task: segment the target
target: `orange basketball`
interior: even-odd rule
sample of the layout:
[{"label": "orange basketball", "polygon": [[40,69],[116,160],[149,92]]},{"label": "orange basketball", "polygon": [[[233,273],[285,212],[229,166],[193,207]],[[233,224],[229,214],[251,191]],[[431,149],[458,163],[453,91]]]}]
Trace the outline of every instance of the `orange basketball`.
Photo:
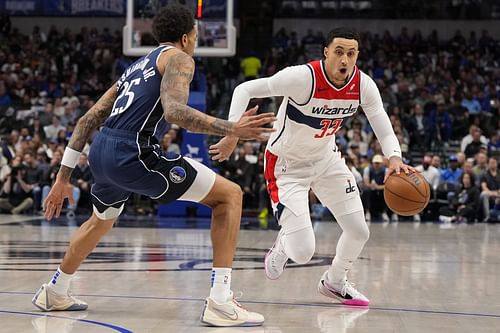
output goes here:
[{"label": "orange basketball", "polygon": [[384,190],[384,198],[388,206],[391,210],[399,215],[406,216],[410,216],[418,214],[425,208],[429,201],[430,197],[430,186],[421,173],[417,172],[408,175],[402,171],[399,175],[394,173],[390,175],[385,183]]}]

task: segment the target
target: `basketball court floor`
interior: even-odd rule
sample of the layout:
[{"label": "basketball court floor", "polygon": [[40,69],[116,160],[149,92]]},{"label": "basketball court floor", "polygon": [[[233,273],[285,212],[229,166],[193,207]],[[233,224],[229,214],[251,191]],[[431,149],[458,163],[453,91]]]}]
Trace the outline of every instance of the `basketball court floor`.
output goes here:
[{"label": "basketball court floor", "polygon": [[31,304],[33,294],[43,282],[48,281],[63,255],[70,236],[81,222],[69,221],[65,219],[49,224],[40,217],[18,217],[2,215],[0,223],[0,332],[66,333],[71,332],[217,332],[289,333],[322,332],[334,333],[355,332],[500,332],[500,224],[459,225],[451,229],[443,229],[437,224],[428,223],[370,224],[371,237],[351,275],[351,279],[371,300],[371,308],[351,308],[334,303],[317,292],[318,279],[330,263],[341,228],[333,222],[315,222],[317,245],[315,257],[308,265],[299,266],[291,264],[278,281],[266,280],[263,269],[263,259],[268,247],[273,243],[277,232],[273,222],[265,223],[244,220],[234,265],[233,290],[244,292],[240,300],[243,306],[265,314],[265,326],[253,328],[213,328],[203,326],[199,320],[204,298],[208,295],[211,263],[211,246],[207,220],[159,220],[155,218],[122,219],[81,268],[72,284],[73,293],[89,303],[89,311],[42,313]]}]

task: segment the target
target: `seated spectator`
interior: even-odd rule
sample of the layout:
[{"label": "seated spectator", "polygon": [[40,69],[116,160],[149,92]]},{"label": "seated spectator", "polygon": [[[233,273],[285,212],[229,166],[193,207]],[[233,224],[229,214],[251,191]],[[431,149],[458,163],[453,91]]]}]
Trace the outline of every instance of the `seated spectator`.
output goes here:
[{"label": "seated spectator", "polygon": [[[469,134],[462,138],[460,146],[462,152],[465,152],[467,145],[473,141],[473,134],[479,127],[473,124],[469,127]],[[481,135],[480,137],[480,141],[484,144],[488,145],[488,140],[485,136]]]},{"label": "seated spectator", "polygon": [[[79,189],[79,198],[77,201],[75,197],[75,205],[87,209],[91,209],[91,195],[90,191],[93,180],[92,174],[88,162],[88,158],[85,153],[81,153],[80,155],[78,164],[75,167],[71,175],[71,184],[75,187]],[[67,207],[70,209],[73,207]]]},{"label": "seated spectator", "polygon": [[180,154],[180,148],[178,144],[172,142],[172,137],[169,130],[169,132],[165,133],[162,139],[161,144],[161,149],[167,153],[171,153]]},{"label": "seated spectator", "polygon": [[464,173],[460,178],[459,183],[460,185],[455,194],[454,198],[449,205],[440,209],[440,221],[445,223],[454,222],[463,223],[461,222],[473,223],[476,217],[476,214],[479,207],[479,188],[474,185],[474,175],[470,173]]},{"label": "seated spectator", "polygon": [[384,183],[383,183],[386,171],[386,167],[384,164],[384,159],[382,155],[377,154],[373,156],[371,165],[365,167],[363,174],[363,179],[364,189],[363,194],[365,198],[366,207],[367,211],[365,215],[366,220],[369,221],[380,218],[385,222],[389,222],[388,211],[383,195]]},{"label": "seated spectator", "polygon": [[435,190],[438,187],[440,179],[440,174],[439,170],[435,167],[431,165],[432,159],[433,158],[429,155],[425,155],[422,161],[421,165],[416,166],[416,170],[422,173],[422,174],[429,184],[430,184],[431,190]]},{"label": "seated spectator", "polygon": [[44,127],[45,137],[49,140],[57,140],[58,138],[58,134],[60,130],[66,131],[66,128],[60,124],[60,120],[58,116],[52,116],[52,121],[51,125],[45,126]]},{"label": "seated spectator", "polygon": [[459,165],[458,160],[456,155],[451,155],[448,160],[450,166],[446,169],[441,170],[440,181],[441,183],[450,182],[456,184],[460,183],[459,182],[460,177],[462,176],[463,170],[459,168]]},{"label": "seated spectator", "polygon": [[2,188],[2,197],[0,197],[0,209],[8,212],[12,214],[20,214],[32,207],[33,203],[32,192],[33,188],[27,184],[26,180],[27,174],[26,167],[22,164],[21,157],[17,156],[12,160],[11,167],[11,173],[7,176]]},{"label": "seated spectator", "polygon": [[473,168],[473,171],[474,175],[478,180],[482,178],[484,173],[487,171],[488,167],[488,159],[487,155],[483,152],[478,152],[480,153],[477,153],[474,159],[475,160],[475,164]]},{"label": "seated spectator", "polygon": [[480,197],[482,209],[483,217],[483,222],[490,222],[490,207],[494,204],[496,199],[500,198],[500,174],[498,171],[498,162],[495,157],[490,157],[488,161],[488,170],[486,171],[481,179],[481,189],[482,191]]},{"label": "seated spectator", "polygon": [[464,152],[467,158],[472,157],[473,157],[479,152],[481,148],[485,148],[488,146],[481,142],[481,130],[479,129],[475,129],[472,134],[472,141],[468,144],[467,145]]},{"label": "seated spectator", "polygon": [[410,139],[410,145],[418,149],[423,150],[427,150],[430,146],[431,141],[432,137],[432,124],[428,116],[424,116],[424,110],[420,104],[416,104],[413,109],[413,115],[409,119],[407,128],[409,133]]}]

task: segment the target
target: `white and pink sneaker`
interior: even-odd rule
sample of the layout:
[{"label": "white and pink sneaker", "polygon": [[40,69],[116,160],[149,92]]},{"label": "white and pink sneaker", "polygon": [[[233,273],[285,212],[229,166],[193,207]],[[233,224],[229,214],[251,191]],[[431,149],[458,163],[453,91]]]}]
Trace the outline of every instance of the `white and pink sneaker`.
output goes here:
[{"label": "white and pink sneaker", "polygon": [[353,285],[347,281],[347,279],[342,280],[339,284],[330,284],[327,279],[328,271],[325,272],[319,282],[318,287],[318,291],[323,295],[330,298],[334,298],[340,301],[343,305],[358,306],[369,306],[369,300],[365,296],[355,289]]}]

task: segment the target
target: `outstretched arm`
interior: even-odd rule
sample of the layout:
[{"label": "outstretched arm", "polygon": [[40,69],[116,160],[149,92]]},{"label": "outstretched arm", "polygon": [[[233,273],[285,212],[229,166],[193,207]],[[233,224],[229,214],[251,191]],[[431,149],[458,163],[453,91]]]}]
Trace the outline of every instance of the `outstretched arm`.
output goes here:
[{"label": "outstretched arm", "polygon": [[[238,121],[245,113],[246,108],[252,98],[261,98],[273,96],[287,96],[296,102],[302,104],[308,101],[311,96],[313,80],[312,79],[312,73],[309,67],[305,65],[300,65],[286,68],[271,77],[252,80],[243,83],[237,86],[233,93],[228,119],[231,121]],[[226,136],[217,143],[209,147],[209,152],[212,156],[212,160],[223,161],[229,158],[236,146],[239,138],[236,136]]]},{"label": "outstretched arm", "polygon": [[166,64],[161,84],[161,100],[166,119],[168,121],[176,124],[193,132],[214,134],[219,135],[226,135],[230,133],[234,124],[228,121],[212,117],[188,106],[187,104],[189,93],[189,87],[193,77],[195,66],[194,61],[190,56],[183,52],[177,52],[171,56]]},{"label": "outstretched arm", "polygon": [[190,56],[180,51],[173,51],[177,52],[171,55],[166,64],[161,84],[161,90],[160,94],[166,120],[194,132],[218,135],[235,135],[247,139],[265,140],[265,134],[273,131],[262,126],[275,121],[274,115],[269,113],[257,115],[248,114],[237,122],[228,121],[210,116],[188,106],[187,103],[189,92],[189,86],[194,74],[194,61]]}]

